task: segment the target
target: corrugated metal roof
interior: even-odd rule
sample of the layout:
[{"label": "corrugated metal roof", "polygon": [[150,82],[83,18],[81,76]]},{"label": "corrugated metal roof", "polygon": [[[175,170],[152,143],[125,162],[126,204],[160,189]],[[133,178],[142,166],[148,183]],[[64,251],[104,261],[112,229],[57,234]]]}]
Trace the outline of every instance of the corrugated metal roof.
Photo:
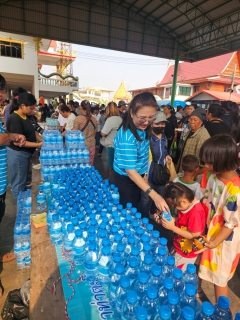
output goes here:
[{"label": "corrugated metal roof", "polygon": [[[212,97],[216,99],[216,100],[223,101],[228,101],[230,98],[230,93],[228,92],[222,92],[207,90],[202,90],[202,91],[197,93],[193,95],[184,101],[189,101],[193,100],[193,98],[197,99],[197,96],[202,94],[203,93],[207,94]],[[232,93],[231,96],[231,101],[238,103],[240,103],[240,94],[234,93]]]},{"label": "corrugated metal roof", "polygon": [[53,39],[87,45],[172,59],[179,55],[181,60],[188,61],[195,61],[204,59],[240,49],[240,4],[238,0],[117,0],[85,0],[81,1],[73,0],[36,0],[32,1],[26,0],[11,0],[9,1],[1,1],[0,8],[0,29],[4,31],[35,36],[40,38]]}]

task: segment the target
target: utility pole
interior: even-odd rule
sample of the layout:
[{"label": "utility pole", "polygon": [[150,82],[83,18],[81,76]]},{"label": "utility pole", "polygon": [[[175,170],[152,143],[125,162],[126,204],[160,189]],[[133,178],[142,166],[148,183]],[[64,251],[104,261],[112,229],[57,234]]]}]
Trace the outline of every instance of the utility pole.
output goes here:
[{"label": "utility pole", "polygon": [[232,76],[231,86],[229,100],[231,100],[231,96],[233,91],[234,85],[235,76],[236,72],[236,63],[234,66],[234,70]]}]

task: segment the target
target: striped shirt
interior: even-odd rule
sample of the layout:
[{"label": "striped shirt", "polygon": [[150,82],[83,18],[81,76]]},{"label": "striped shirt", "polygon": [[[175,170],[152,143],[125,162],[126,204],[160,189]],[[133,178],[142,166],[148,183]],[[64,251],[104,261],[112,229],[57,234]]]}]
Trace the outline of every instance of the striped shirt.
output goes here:
[{"label": "striped shirt", "polygon": [[137,130],[138,135],[142,140],[140,143],[128,128],[125,132],[122,126],[117,133],[114,139],[114,169],[118,174],[122,175],[127,176],[126,170],[136,170],[139,174],[143,174],[147,172],[148,166],[148,160],[149,140],[145,139],[146,137],[146,131]]},{"label": "striped shirt", "polygon": [[[6,191],[8,185],[7,170],[7,151],[6,146],[0,146],[0,195],[4,194]],[[5,133],[5,129],[3,128],[1,122],[0,124],[0,134]]]}]

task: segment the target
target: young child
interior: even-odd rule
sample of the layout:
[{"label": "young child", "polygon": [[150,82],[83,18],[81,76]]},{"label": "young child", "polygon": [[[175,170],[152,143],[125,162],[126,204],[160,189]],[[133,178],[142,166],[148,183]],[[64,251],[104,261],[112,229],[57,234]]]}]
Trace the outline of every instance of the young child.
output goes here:
[{"label": "young child", "polygon": [[175,233],[173,241],[173,248],[170,254],[174,256],[175,260],[176,266],[184,271],[186,270],[187,264],[191,263],[194,264],[197,256],[192,246],[194,238],[195,238],[203,234],[205,227],[205,212],[200,202],[194,195],[192,191],[188,187],[178,182],[176,183],[170,183],[167,187],[165,191],[165,200],[169,206],[175,207],[178,211],[178,216],[176,220],[172,217],[171,222],[161,217],[160,221],[156,214],[155,217],[156,222],[161,223],[164,228],[171,230]]},{"label": "young child", "polygon": [[237,145],[230,135],[225,134],[223,135],[216,135],[206,141],[202,146],[200,152],[200,161],[204,163],[208,170],[208,172],[204,174],[201,185],[205,189],[203,201],[207,214],[207,223],[208,231],[207,236],[209,243],[205,245],[201,258],[199,273],[199,277],[214,284],[216,301],[220,295],[228,296],[228,282],[233,276],[239,261],[240,253],[240,178],[234,169],[239,168],[239,163]]},{"label": "young child", "polygon": [[182,177],[178,177],[173,180],[173,182],[179,182],[184,185],[191,189],[195,197],[200,200],[203,198],[203,195],[199,182],[195,181],[195,177],[197,173],[197,169],[199,168],[199,161],[197,157],[193,155],[187,155],[183,157],[182,162],[182,168],[184,172],[184,174]]}]

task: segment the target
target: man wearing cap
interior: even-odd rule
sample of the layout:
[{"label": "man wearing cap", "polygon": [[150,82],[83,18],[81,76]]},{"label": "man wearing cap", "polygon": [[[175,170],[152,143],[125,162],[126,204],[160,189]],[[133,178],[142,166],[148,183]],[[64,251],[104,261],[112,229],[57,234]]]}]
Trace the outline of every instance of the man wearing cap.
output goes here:
[{"label": "man wearing cap", "polygon": [[[156,184],[152,181],[153,175],[153,167],[154,169],[153,157],[157,162],[159,164],[165,166],[167,162],[171,164],[172,160],[168,153],[167,148],[168,144],[168,140],[164,132],[165,126],[168,121],[164,113],[159,110],[156,115],[156,118],[151,126],[152,126],[152,134],[150,138],[149,162],[149,168],[145,178],[147,179],[150,186],[155,191],[162,196],[164,197],[165,185],[160,185]],[[152,199],[142,191],[141,194],[141,203],[142,215],[145,217],[149,217],[149,212],[152,214],[157,211]]]},{"label": "man wearing cap", "polygon": [[181,152],[179,160],[177,166],[177,172],[182,172],[182,158],[186,155],[190,155],[188,154],[194,155],[199,158],[199,154],[201,147],[206,140],[210,138],[210,136],[208,132],[204,126],[203,128],[203,122],[206,118],[206,114],[205,110],[201,108],[196,108],[191,114],[189,118],[190,130],[184,142]]},{"label": "man wearing cap", "polygon": [[118,107],[121,118],[123,118],[124,114],[124,112],[126,109],[126,105],[127,105],[125,101],[123,100],[122,100],[118,102]]}]

